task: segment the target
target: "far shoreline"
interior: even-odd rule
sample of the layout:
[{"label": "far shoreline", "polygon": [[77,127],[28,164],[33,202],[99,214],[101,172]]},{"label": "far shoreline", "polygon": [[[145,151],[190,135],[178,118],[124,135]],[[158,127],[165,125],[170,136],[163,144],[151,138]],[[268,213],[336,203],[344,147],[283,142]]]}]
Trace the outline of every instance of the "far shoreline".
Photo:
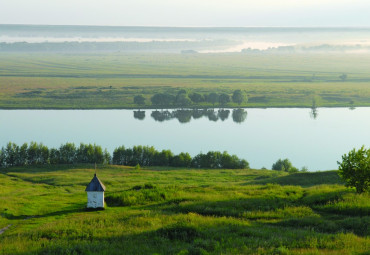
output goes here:
[{"label": "far shoreline", "polygon": [[134,107],[92,107],[88,107],[84,108],[80,107],[64,107],[66,108],[58,107],[0,107],[0,110],[135,110],[139,111],[144,110],[195,110],[204,109],[202,110],[213,109],[215,110],[220,109],[278,109],[315,109],[332,108],[330,109],[337,108],[346,108],[350,109],[353,108],[353,110],[357,108],[369,108],[370,105],[361,105],[355,106],[357,105],[347,106],[343,105],[333,106],[327,106],[322,106],[317,107],[301,106],[248,106],[234,107],[230,106],[220,107],[160,107],[162,108],[156,107],[140,107],[142,108]]}]

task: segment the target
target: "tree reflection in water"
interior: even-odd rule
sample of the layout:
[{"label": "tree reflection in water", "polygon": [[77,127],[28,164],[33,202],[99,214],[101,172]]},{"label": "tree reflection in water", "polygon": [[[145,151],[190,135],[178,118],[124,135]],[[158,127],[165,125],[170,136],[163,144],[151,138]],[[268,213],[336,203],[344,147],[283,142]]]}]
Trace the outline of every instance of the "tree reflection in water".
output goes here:
[{"label": "tree reflection in water", "polygon": [[233,121],[237,123],[241,123],[245,121],[247,117],[247,111],[243,110],[245,109],[240,108],[238,109],[234,109],[232,115]]},{"label": "tree reflection in water", "polygon": [[212,121],[216,121],[214,122],[218,121],[219,117],[218,119],[218,114],[216,113],[214,109],[209,109],[207,110],[206,110],[205,114],[211,122]]},{"label": "tree reflection in water", "polygon": [[151,116],[157,121],[162,122],[166,120],[170,120],[174,117],[173,116],[171,112],[167,110],[163,111],[161,111],[155,110],[157,111],[152,111]]},{"label": "tree reflection in water", "polygon": [[134,111],[134,118],[137,119],[141,120],[145,119],[145,111],[140,111],[141,110],[137,111]]},{"label": "tree reflection in water", "polygon": [[177,110],[172,113],[173,117],[178,119],[180,123],[186,123],[190,122],[192,116],[192,112],[191,110],[187,110],[181,109],[182,110]]},{"label": "tree reflection in water", "polygon": [[230,110],[220,109],[218,111],[218,115],[221,121],[223,121],[227,119],[228,119],[230,112]]},{"label": "tree reflection in water", "polygon": [[312,105],[310,113],[310,117],[314,119],[316,119],[318,116],[318,111],[317,106],[316,99],[315,96],[312,100]]},{"label": "tree reflection in water", "polygon": [[310,111],[310,117],[313,119],[317,119],[318,115],[318,109],[316,107],[312,107]]},{"label": "tree reflection in water", "polygon": [[[224,121],[228,119],[230,115],[230,110],[224,109],[214,110],[216,109],[180,109],[176,110],[168,111],[170,110],[165,110],[157,111],[159,110],[152,111],[151,116],[155,121],[162,122],[168,120],[177,119],[181,123],[186,123],[190,122],[192,118],[197,119],[204,117],[211,121],[217,122],[219,120]],[[234,109],[232,112],[232,117],[233,121],[237,123],[241,123],[246,120],[247,112],[243,109]],[[133,113],[135,118],[140,119],[139,115],[143,111],[137,111]],[[143,118],[145,118],[145,111]]]}]

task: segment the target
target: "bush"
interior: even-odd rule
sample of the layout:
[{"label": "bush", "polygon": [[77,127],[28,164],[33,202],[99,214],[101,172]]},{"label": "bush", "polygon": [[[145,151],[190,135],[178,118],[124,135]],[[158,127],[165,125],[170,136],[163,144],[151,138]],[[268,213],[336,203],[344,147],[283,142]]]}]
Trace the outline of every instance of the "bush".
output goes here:
[{"label": "bush", "polygon": [[354,149],[347,154],[342,155],[342,162],[337,162],[339,165],[339,175],[345,183],[347,187],[355,187],[357,192],[360,193],[369,190],[370,184],[370,149],[367,149],[363,146],[357,151]]}]

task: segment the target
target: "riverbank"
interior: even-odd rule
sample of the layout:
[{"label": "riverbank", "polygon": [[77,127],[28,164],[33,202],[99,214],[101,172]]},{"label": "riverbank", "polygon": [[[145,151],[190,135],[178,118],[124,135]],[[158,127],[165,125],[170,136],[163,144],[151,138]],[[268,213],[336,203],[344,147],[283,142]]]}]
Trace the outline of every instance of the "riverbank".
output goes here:
[{"label": "riverbank", "polygon": [[306,105],[293,105],[277,106],[273,105],[269,106],[258,106],[244,105],[236,106],[214,107],[201,106],[187,107],[175,107],[171,106],[165,107],[154,107],[150,105],[138,108],[134,106],[130,107],[103,107],[105,106],[97,107],[91,107],[87,108],[66,106],[66,107],[61,106],[59,107],[35,107],[31,105],[26,107],[0,107],[0,110],[122,110],[145,111],[156,110],[160,111],[167,110],[208,110],[229,109],[233,110],[240,109],[246,109],[244,110],[253,109],[271,109],[275,108],[280,109],[291,109],[298,108],[305,109],[340,108],[347,108],[353,110],[357,108],[370,107],[370,102],[369,104],[353,105],[339,104],[337,105],[325,105],[318,107],[313,108],[312,106]]}]

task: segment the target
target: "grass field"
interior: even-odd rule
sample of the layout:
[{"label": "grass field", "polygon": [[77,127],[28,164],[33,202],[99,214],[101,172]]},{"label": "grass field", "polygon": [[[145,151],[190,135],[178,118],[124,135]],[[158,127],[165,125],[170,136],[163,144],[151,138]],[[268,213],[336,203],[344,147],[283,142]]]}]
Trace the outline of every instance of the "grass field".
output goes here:
[{"label": "grass field", "polygon": [[267,170],[189,170],[156,168],[135,170],[134,168],[118,166],[98,166],[98,176],[106,187],[106,209],[102,211],[85,211],[86,197],[84,190],[95,172],[92,165],[59,165],[48,166],[0,169],[0,228],[11,225],[0,237],[0,254],[221,254],[369,254],[370,246],[369,230],[370,218],[370,198],[368,193],[359,195],[352,190],[344,187],[335,171],[290,174]]},{"label": "grass field", "polygon": [[[315,97],[316,106],[341,107],[370,106],[370,75],[368,69],[370,65],[370,54],[348,54],[189,54],[126,54],[122,53],[110,54],[81,55],[53,54],[3,53],[0,57],[0,109],[29,108],[83,109],[104,108],[137,108],[133,103],[133,96],[141,94],[147,99],[144,108],[152,108],[150,98],[154,93],[166,92],[175,94],[184,87],[189,92],[209,93],[214,92],[231,94],[236,89],[241,89],[247,92],[249,100],[243,107],[311,107]],[[212,105],[204,103],[197,107],[211,107]],[[347,79],[343,80],[339,77],[346,73]],[[228,107],[238,107],[235,103]]]}]

